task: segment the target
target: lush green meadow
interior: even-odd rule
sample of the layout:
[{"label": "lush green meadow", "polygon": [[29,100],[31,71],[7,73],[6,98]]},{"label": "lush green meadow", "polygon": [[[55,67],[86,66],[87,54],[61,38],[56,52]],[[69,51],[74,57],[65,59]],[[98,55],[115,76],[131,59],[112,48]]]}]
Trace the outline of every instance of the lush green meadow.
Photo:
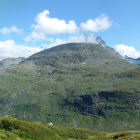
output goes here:
[{"label": "lush green meadow", "polygon": [[92,130],[76,128],[64,127],[57,126],[53,126],[37,123],[32,123],[24,121],[17,120],[13,118],[9,117],[1,117],[0,120],[0,139],[3,140],[114,140],[118,139],[125,140],[131,139],[132,140],[139,140],[140,138],[140,132],[136,131],[130,132],[119,132],[115,133],[99,132]]}]

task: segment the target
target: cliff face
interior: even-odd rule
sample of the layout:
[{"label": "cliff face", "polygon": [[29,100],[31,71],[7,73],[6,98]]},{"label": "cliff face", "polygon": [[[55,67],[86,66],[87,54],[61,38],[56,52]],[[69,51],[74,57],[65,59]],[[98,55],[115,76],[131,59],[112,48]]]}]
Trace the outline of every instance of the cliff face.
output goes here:
[{"label": "cliff face", "polygon": [[140,101],[140,96],[136,95],[132,95],[131,93],[119,92],[115,92],[103,91],[93,95],[84,95],[76,97],[71,97],[66,99],[65,102],[66,105],[71,107],[75,109],[74,110],[79,112],[80,113],[84,115],[94,116],[94,115],[106,117],[115,115],[120,112],[127,112],[132,113],[130,112],[136,111],[139,115],[140,113],[140,105],[139,107]]}]

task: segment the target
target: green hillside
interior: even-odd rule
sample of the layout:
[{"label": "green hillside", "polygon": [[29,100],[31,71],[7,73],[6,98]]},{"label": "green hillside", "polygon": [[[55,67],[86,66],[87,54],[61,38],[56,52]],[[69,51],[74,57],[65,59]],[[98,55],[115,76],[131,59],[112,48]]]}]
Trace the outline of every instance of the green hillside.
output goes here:
[{"label": "green hillside", "polygon": [[66,44],[45,50],[30,57],[20,64],[9,68],[0,70],[0,115],[9,115],[15,118],[36,122],[48,123],[51,122],[56,125],[94,129],[104,131],[140,130],[140,67],[129,63],[102,46],[96,44],[76,43]]},{"label": "green hillside", "polygon": [[92,130],[75,128],[63,127],[57,126],[53,126],[37,123],[31,123],[24,121],[17,120],[13,118],[9,117],[1,117],[0,120],[0,140],[110,140],[121,139],[126,140],[130,139],[135,140],[139,140],[140,138],[140,133],[139,131],[131,132],[132,131],[125,132],[111,133],[99,132]]}]

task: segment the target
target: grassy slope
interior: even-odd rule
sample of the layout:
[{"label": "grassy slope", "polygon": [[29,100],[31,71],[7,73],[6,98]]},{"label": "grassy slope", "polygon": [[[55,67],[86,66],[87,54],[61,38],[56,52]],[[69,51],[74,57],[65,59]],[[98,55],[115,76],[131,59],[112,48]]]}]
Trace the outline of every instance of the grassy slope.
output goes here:
[{"label": "grassy slope", "polygon": [[[11,115],[14,117],[25,120],[41,122],[46,122],[51,121],[56,124],[63,125],[67,125],[75,127],[81,127],[92,128],[100,130],[115,130],[130,129],[130,127],[133,123],[132,129],[140,129],[136,122],[139,122],[139,116],[135,110],[129,109],[129,103],[126,103],[131,99],[131,95],[139,95],[139,82],[140,78],[139,69],[135,69],[134,74],[128,69],[128,75],[123,73],[123,70],[119,69],[121,71],[119,74],[115,67],[114,71],[112,71],[111,66],[106,66],[100,65],[92,67],[92,65],[87,67],[83,66],[70,67],[60,68],[43,68],[45,69],[32,68],[32,70],[19,67],[13,68],[1,73],[1,77],[5,80],[1,80],[0,87],[1,85],[1,108],[0,113],[3,115]],[[113,115],[109,113],[104,116],[98,114],[92,115],[88,114],[86,115],[78,111],[75,112],[67,106],[65,106],[65,99],[76,100],[81,96],[87,95],[93,95],[101,91],[119,91],[123,93],[120,96],[115,98],[115,102],[109,101],[102,102],[103,106],[124,106],[128,110],[116,109]],[[131,84],[135,82],[135,87]],[[116,127],[113,126],[115,121]],[[131,73],[132,78],[129,77]],[[123,128],[121,124],[125,125]],[[130,98],[126,98],[130,96]]]},{"label": "grassy slope", "polygon": [[[55,63],[56,67],[51,67],[47,64],[49,64],[56,59],[52,56],[57,56],[55,51],[53,54],[48,55],[53,57],[48,61],[46,54],[31,57],[28,61],[20,65],[12,67],[8,69],[0,70],[0,108],[1,106],[0,115],[10,115],[14,117],[19,119],[37,122],[53,122],[54,124],[66,126],[76,127],[93,128],[99,130],[109,131],[128,130],[136,130],[140,129],[139,123],[140,121],[140,115],[139,117],[140,110],[139,106],[140,90],[139,84],[140,78],[140,69],[137,65],[130,64],[125,61],[120,59],[115,56],[111,55],[103,48],[97,46],[97,51],[93,50],[93,54],[89,54],[88,64],[83,64],[83,60],[88,56],[89,51],[88,53],[86,49],[86,55],[83,59],[74,58],[75,62],[76,64],[71,63],[71,57],[65,58],[64,54],[67,52],[68,55],[72,54],[67,50],[62,53],[58,52],[61,59],[57,59],[59,63]],[[97,57],[103,56],[98,59],[98,63],[90,63],[91,58],[92,56]],[[83,52],[80,48],[77,54],[81,53],[81,56],[83,56]],[[61,63],[65,60],[70,63]],[[86,101],[82,99],[88,97]],[[107,61],[107,63],[101,60]],[[91,104],[88,102],[91,101]],[[34,62],[33,64],[32,58]]]},{"label": "grassy slope", "polygon": [[9,117],[1,117],[0,120],[0,139],[3,140],[111,140],[119,138],[126,140],[129,138],[130,138],[133,140],[138,140],[140,137],[140,132],[124,132],[112,133],[98,132],[93,130],[74,128],[65,127],[55,126],[51,126],[43,124],[35,123],[31,123],[24,121],[17,120],[13,118]]}]

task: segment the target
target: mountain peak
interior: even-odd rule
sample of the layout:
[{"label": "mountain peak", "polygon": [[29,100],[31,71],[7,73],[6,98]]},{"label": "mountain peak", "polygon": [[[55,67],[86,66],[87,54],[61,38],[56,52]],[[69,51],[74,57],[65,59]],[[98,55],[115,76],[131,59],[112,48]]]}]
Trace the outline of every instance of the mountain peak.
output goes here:
[{"label": "mountain peak", "polygon": [[120,60],[120,57],[119,57],[110,51],[105,47],[99,44],[89,43],[67,43],[69,44],[64,44],[48,49],[42,51],[29,57],[26,61],[33,61],[35,64],[40,65],[49,65],[53,66],[62,65],[71,65],[90,64],[102,64],[108,62],[115,62]]},{"label": "mountain peak", "polygon": [[96,39],[97,44],[102,45],[104,48],[106,46],[106,42],[103,40],[102,39],[100,36],[97,36]]}]

